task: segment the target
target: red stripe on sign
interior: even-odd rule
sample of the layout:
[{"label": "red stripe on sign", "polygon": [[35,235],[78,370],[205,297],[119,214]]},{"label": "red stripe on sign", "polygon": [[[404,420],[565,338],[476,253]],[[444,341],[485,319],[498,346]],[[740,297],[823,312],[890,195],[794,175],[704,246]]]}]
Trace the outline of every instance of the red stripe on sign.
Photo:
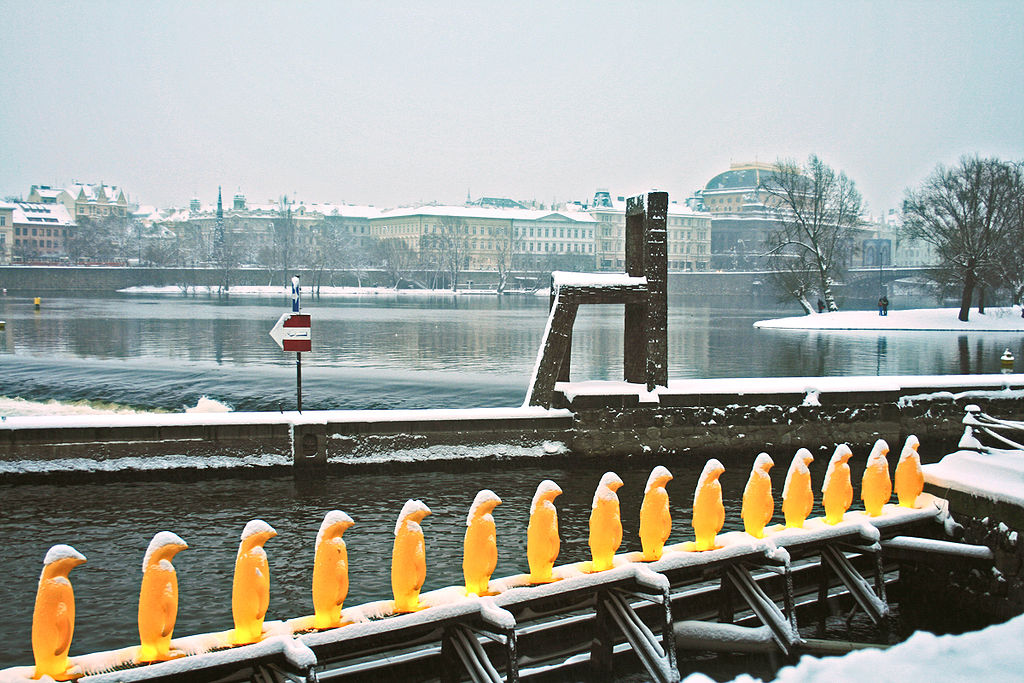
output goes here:
[{"label": "red stripe on sign", "polygon": [[293,340],[285,339],[283,342],[283,351],[302,352],[307,352],[311,351],[311,340]]},{"label": "red stripe on sign", "polygon": [[291,316],[283,322],[283,327],[288,328],[290,327],[311,328],[311,316],[307,314],[297,314]]}]

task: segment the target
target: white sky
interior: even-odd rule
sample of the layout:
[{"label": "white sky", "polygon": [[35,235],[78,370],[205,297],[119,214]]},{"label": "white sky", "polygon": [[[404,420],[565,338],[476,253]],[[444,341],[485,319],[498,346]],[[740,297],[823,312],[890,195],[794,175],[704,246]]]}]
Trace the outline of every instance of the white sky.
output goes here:
[{"label": "white sky", "polygon": [[33,183],[103,182],[123,185],[137,202],[184,205],[193,194],[212,202],[219,183],[229,196],[240,188],[254,202],[297,193],[299,200],[393,205],[421,201],[460,202],[471,193],[549,201],[588,198],[598,186],[623,196],[656,187],[680,200],[733,162],[819,155],[854,178],[874,213],[897,206],[907,186],[916,185],[940,162],[949,163],[965,152],[1024,159],[1024,2],[674,2],[652,3],[541,2],[67,3],[0,0],[3,34],[0,44],[0,195],[25,195]]}]

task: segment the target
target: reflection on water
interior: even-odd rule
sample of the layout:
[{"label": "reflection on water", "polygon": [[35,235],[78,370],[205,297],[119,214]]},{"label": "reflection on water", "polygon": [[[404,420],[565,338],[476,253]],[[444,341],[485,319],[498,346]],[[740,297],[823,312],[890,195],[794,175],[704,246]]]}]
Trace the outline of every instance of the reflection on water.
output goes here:
[{"label": "reflection on water", "polygon": [[[205,394],[240,409],[287,410],[294,402],[294,355],[281,352],[267,333],[288,302],[256,297],[199,298],[110,296],[47,298],[41,311],[34,311],[30,299],[0,297],[0,316],[9,322],[0,335],[0,352],[5,368],[5,395],[33,399],[91,399],[176,410]],[[520,404],[534,364],[547,313],[547,298],[469,296],[441,298],[313,300],[305,308],[313,317],[314,352],[303,355],[304,405],[309,408],[388,408],[496,406]],[[670,298],[669,333],[670,377],[721,377],[950,374],[997,372],[1004,347],[1024,358],[1022,335],[1011,333],[887,332],[754,330],[754,321],[794,313],[769,301],[708,297]],[[573,336],[572,379],[620,379],[622,359],[622,306],[581,306]]]}]

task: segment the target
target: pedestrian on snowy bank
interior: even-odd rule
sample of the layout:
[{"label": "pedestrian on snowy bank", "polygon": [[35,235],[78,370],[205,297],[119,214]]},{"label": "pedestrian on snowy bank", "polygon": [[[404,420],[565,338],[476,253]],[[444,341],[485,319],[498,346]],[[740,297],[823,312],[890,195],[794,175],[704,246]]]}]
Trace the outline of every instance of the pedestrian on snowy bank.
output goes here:
[{"label": "pedestrian on snowy bank", "polygon": [[878,299],[879,316],[887,316],[887,310],[889,305],[889,301],[884,294]]}]

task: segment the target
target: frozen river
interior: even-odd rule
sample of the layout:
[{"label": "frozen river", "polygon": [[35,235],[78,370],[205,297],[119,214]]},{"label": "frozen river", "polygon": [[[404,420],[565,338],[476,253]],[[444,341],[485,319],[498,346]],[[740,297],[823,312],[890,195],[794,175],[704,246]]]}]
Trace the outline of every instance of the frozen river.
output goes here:
[{"label": "frozen river", "polygon": [[[29,298],[0,297],[0,318],[8,322],[0,337],[0,359],[5,377],[0,396],[33,400],[109,402],[145,409],[181,410],[205,395],[239,410],[274,410],[294,408],[294,354],[281,352],[267,333],[288,304],[287,298],[233,296],[226,300],[204,297],[114,295],[46,298],[37,312]],[[304,408],[338,409],[514,406],[522,402],[544,327],[548,300],[529,296],[464,296],[306,300],[303,309],[313,317],[314,351],[303,356]],[[998,373],[1000,355],[1007,346],[1020,358],[1024,353],[1021,335],[1013,333],[902,332],[876,333],[754,330],[754,321],[796,313],[769,300],[670,297],[669,338],[670,377],[760,377],[814,375]],[[617,379],[621,378],[622,306],[581,307],[574,334],[573,379]],[[0,403],[0,413],[12,411]]]}]

